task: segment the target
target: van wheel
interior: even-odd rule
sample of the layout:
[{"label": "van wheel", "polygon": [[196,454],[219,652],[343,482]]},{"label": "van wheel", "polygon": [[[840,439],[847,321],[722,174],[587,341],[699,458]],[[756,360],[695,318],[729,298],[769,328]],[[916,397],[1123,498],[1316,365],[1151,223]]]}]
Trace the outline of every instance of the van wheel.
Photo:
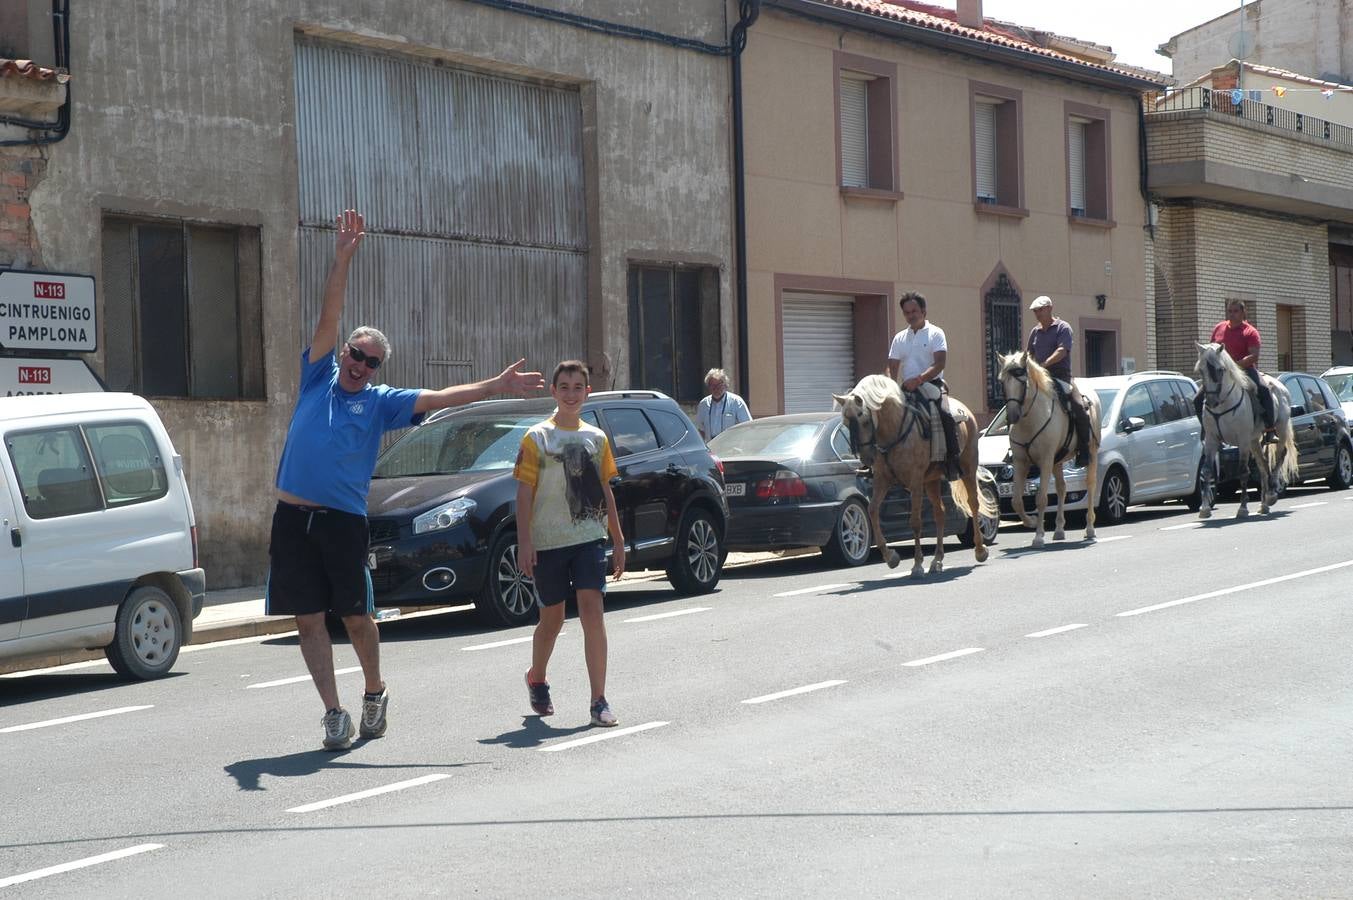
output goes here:
[{"label": "van wheel", "polygon": [[1195,477],[1195,490],[1184,498],[1184,503],[1191,512],[1198,512],[1203,504],[1203,493],[1208,489],[1204,475],[1206,463],[1206,459],[1200,459],[1198,470]]},{"label": "van wheel", "polygon": [[843,504],[836,526],[828,542],[820,548],[824,559],[835,567],[853,567],[865,564],[868,560],[871,549],[871,527],[866,506],[859,500],[852,497]]},{"label": "van wheel", "polygon": [[475,601],[475,610],[480,619],[488,625],[513,627],[532,623],[537,615],[537,595],[532,580],[522,573],[518,560],[518,542],[516,531],[504,531],[494,542],[489,554],[485,582]]},{"label": "van wheel", "polygon": [[132,590],[119,608],[113,642],[104,651],[112,667],[122,676],[142,680],[162,677],[168,673],[177,659],[183,634],[181,615],[176,605],[166,592],[152,585],[145,585]]},{"label": "van wheel", "polygon": [[1128,506],[1129,492],[1128,486],[1122,472],[1115,466],[1107,475],[1104,482],[1101,495],[1102,500],[1096,517],[1099,521],[1107,525],[1118,525],[1124,520]]},{"label": "van wheel", "polygon": [[684,514],[678,530],[674,556],[666,570],[668,578],[677,593],[683,595],[705,594],[713,591],[720,578],[724,553],[721,539],[716,524],[708,512],[698,507],[692,507]]}]

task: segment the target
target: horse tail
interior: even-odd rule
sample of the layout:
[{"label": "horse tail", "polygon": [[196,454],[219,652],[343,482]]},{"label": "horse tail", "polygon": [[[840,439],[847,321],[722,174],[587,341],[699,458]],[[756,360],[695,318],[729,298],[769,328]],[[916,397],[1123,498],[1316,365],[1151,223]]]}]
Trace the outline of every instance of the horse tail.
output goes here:
[{"label": "horse tail", "polygon": [[[1299,454],[1295,442],[1293,429],[1289,421],[1283,432],[1280,444],[1268,444],[1265,449],[1268,454],[1270,471],[1276,471],[1289,485],[1295,481],[1299,473]],[[1277,459],[1279,455],[1283,456],[1281,469],[1277,471]]]},{"label": "horse tail", "polygon": [[[993,497],[995,493],[995,478],[987,468],[979,465],[976,474],[978,484],[977,495],[977,506],[979,516],[995,517],[999,515],[999,508]],[[964,480],[950,481],[952,498],[958,510],[967,517],[973,517],[973,504]],[[991,483],[992,489],[989,493],[981,489],[982,483]]]}]

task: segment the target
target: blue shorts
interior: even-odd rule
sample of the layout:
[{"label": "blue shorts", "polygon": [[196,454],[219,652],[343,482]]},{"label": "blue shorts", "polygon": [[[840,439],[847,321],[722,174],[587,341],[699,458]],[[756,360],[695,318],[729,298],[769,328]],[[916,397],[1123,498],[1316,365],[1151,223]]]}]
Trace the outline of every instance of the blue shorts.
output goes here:
[{"label": "blue shorts", "polygon": [[593,541],[587,543],[538,551],[533,578],[540,605],[546,607],[557,605],[581,590],[605,591],[605,580],[609,570],[604,541]]}]

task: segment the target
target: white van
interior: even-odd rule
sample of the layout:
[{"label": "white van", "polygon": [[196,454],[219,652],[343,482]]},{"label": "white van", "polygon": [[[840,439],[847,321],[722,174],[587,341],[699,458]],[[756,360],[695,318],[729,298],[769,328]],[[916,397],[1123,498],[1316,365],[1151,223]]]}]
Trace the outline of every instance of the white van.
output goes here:
[{"label": "white van", "polygon": [[145,679],[166,675],[186,642],[205,595],[205,574],[198,564],[196,527],[181,460],[156,412],[142,397],[116,393],[81,393],[0,398],[0,659],[82,649],[103,649],[113,667],[123,676]]}]

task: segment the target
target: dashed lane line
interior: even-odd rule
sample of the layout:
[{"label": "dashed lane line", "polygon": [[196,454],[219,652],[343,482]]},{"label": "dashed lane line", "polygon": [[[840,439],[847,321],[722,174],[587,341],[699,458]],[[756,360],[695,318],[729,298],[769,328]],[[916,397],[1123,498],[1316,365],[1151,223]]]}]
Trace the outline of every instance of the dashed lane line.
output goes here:
[{"label": "dashed lane line", "polygon": [[[311,676],[307,674],[303,676],[299,676],[265,682],[250,684],[245,686],[246,689],[259,689],[311,681]],[[334,670],[334,676],[349,674],[362,671],[360,666],[356,666]]]},{"label": "dashed lane line", "polygon": [[[530,642],[534,639],[532,634],[527,636],[521,637],[462,647],[461,651],[477,651],[521,644]],[[558,637],[563,637],[566,633],[566,631],[561,630]]]},{"label": "dashed lane line", "polygon": [[154,708],[153,705],[140,705],[112,709],[64,717],[19,725],[0,728],[0,734],[24,731],[88,720]]},{"label": "dashed lane line", "polygon": [[670,618],[708,611],[712,608],[705,607],[694,607],[673,611],[622,620],[626,623],[638,623]]},{"label": "dashed lane line", "polygon": [[1184,530],[1201,528],[1203,523],[1199,522],[1191,522],[1187,523],[1163,527],[1158,530],[1165,531]]},{"label": "dashed lane line", "polygon": [[120,859],[163,848],[163,844],[142,844],[115,851],[0,879],[0,888],[8,887]]},{"label": "dashed lane line", "polygon": [[1117,613],[1117,617],[1129,617],[1185,604],[1285,582],[1353,566],[1353,559],[1342,562],[1255,582],[1218,590],[1149,606]]},{"label": "dashed lane line", "polygon": [[961,657],[976,653],[983,652],[985,648],[970,647],[934,656],[924,658],[904,663],[903,665],[909,667],[917,667]]},{"label": "dashed lane line", "polygon": [[742,704],[759,704],[836,686],[847,683],[845,680],[830,680],[822,682],[743,700]]},{"label": "dashed lane line", "polygon": [[437,773],[383,786],[291,808],[285,811],[292,813],[306,813],[334,806],[357,801],[371,797],[419,786],[451,777],[445,773]]},{"label": "dashed lane line", "polygon": [[1026,638],[1040,638],[1050,636],[1088,627],[1088,623],[1076,623],[1040,631],[1025,635]]},{"label": "dashed lane line", "polygon": [[773,596],[777,598],[783,598],[822,592],[844,588],[851,587],[851,584],[830,584],[798,589],[774,594]]},{"label": "dashed lane line", "polygon": [[583,738],[536,748],[542,752],[556,752],[602,741],[616,738],[665,726],[671,723],[664,721],[655,721],[623,728],[609,728]]},{"label": "dashed lane line", "polygon": [[1294,505],[1286,507],[1289,510],[1294,510],[1303,509],[1327,505],[1328,501],[1317,501]]},{"label": "dashed lane line", "polygon": [[1095,543],[1099,544],[1129,539],[1135,536],[1127,533],[1123,535],[1116,535],[1105,537],[1095,537]]}]

